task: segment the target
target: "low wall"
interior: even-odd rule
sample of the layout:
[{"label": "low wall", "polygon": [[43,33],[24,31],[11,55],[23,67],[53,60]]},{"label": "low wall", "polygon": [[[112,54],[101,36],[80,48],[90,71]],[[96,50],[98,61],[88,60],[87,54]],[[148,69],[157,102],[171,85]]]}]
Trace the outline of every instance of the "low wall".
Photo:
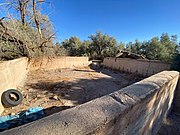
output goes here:
[{"label": "low wall", "polygon": [[49,69],[66,68],[70,68],[79,67],[88,66],[89,64],[88,57],[42,57],[40,58],[31,58],[29,64],[28,69]]},{"label": "low wall", "polygon": [[[79,67],[88,66],[89,64],[88,57],[58,57],[50,58],[46,57],[34,58],[29,59],[24,57],[25,58],[14,59],[16,60],[4,61],[0,62],[0,97],[5,90],[13,88],[17,88],[17,86],[22,85],[26,77],[28,70],[39,69],[39,68],[44,69],[48,69],[67,68]],[[3,108],[1,101],[0,103],[0,116],[3,111],[4,111],[4,106]]]},{"label": "low wall", "polygon": [[[26,77],[27,72],[26,68],[27,68],[28,59],[26,58],[20,58],[18,59],[13,60],[9,61],[6,61],[0,62],[0,98],[2,94],[2,93],[7,90],[13,88],[17,88],[17,86],[22,85],[23,85],[24,81]],[[4,108],[2,105],[1,101],[0,103],[0,115],[3,112]]]},{"label": "low wall", "polygon": [[179,73],[175,71],[164,71],[143,80],[113,93],[91,101],[73,108],[65,110],[47,117],[41,119],[23,126],[0,133],[0,134],[5,135],[13,134],[14,135],[53,135],[95,135],[93,134],[100,135],[155,135],[160,126],[162,121],[166,116],[170,108],[178,79]]},{"label": "low wall", "polygon": [[170,64],[163,63],[163,62],[148,60],[138,60],[126,58],[114,58],[108,57],[104,59],[103,63],[104,67],[105,67],[121,71],[135,73],[140,74],[145,76],[149,76],[165,70],[169,70],[170,68]]}]

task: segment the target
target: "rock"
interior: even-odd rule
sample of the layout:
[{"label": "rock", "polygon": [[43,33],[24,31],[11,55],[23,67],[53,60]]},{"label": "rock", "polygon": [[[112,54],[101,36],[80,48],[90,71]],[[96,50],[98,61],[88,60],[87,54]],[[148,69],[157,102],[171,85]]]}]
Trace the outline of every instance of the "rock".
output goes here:
[{"label": "rock", "polygon": [[10,115],[15,115],[15,113],[10,113]]},{"label": "rock", "polygon": [[25,93],[24,98],[28,98],[28,94],[26,94]]},{"label": "rock", "polygon": [[6,113],[9,111],[7,110],[3,111]]},{"label": "rock", "polygon": [[31,88],[27,90],[30,92],[34,92],[36,90]]},{"label": "rock", "polygon": [[43,98],[44,96],[39,94],[38,93],[37,98]]},{"label": "rock", "polygon": [[63,102],[64,106],[75,106],[73,102],[69,100],[64,100]]},{"label": "rock", "polygon": [[59,100],[59,97],[56,95],[49,97],[49,99]]},{"label": "rock", "polygon": [[53,95],[53,99],[58,100],[59,98],[59,97],[55,95],[54,97]]},{"label": "rock", "polygon": [[26,91],[21,91],[21,93],[24,93]]}]

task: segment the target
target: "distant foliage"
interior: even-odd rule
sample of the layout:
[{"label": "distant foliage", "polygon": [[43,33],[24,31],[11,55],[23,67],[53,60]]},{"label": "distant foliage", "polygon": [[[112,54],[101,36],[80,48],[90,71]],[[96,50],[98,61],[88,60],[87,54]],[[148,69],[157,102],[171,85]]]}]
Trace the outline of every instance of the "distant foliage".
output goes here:
[{"label": "distant foliage", "polygon": [[[117,42],[114,38],[100,32],[96,32],[96,34],[94,35],[90,35],[89,38],[91,40],[82,41],[77,37],[75,37],[75,36],[65,40],[61,43],[64,48],[69,52],[69,55],[74,56],[87,56],[91,58],[92,59],[102,59],[105,57],[112,57],[116,55],[118,49]],[[121,44],[120,49],[122,46]]]},{"label": "distant foliage", "polygon": [[171,69],[174,70],[179,71],[180,73],[180,53],[176,54],[175,54],[172,61]]},{"label": "distant foliage", "polygon": [[155,37],[148,41],[139,42],[138,40],[135,40],[135,43],[131,42],[129,42],[126,46],[125,50],[130,52],[135,53],[142,55],[151,60],[160,60],[166,62],[171,62],[175,53],[177,52],[178,43],[177,41],[177,37],[176,35],[172,35],[171,38],[167,33],[163,33],[159,39],[159,37]]},{"label": "distant foliage", "polygon": [[122,51],[127,51],[129,52],[138,54],[143,56],[151,60],[159,60],[165,62],[171,63],[173,59],[175,54],[177,53],[178,47],[177,36],[175,35],[170,36],[166,33],[163,33],[159,39],[159,37],[155,37],[148,41],[146,41],[140,42],[139,40],[135,40],[135,42],[130,42],[126,44],[122,42],[118,43],[117,42],[114,37],[104,34],[100,32],[96,32],[96,34],[94,35],[90,35],[89,38],[90,40],[85,41],[81,41],[78,37],[75,37],[75,36],[65,40],[61,43],[64,48],[69,52],[69,55],[74,56],[88,56],[93,59],[102,59],[105,57],[112,57],[116,56],[117,52]]}]

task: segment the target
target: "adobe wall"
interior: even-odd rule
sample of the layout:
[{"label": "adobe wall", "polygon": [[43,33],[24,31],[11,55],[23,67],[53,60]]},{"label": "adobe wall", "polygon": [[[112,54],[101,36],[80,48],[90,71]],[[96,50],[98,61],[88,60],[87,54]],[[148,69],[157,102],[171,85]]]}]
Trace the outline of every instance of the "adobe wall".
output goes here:
[{"label": "adobe wall", "polygon": [[[28,58],[24,58],[26,57],[22,58],[21,58],[13,60],[0,62],[0,96],[1,98],[2,93],[7,90],[13,88],[17,89],[16,88],[20,85],[23,85],[24,82],[26,77],[27,71]],[[2,105],[1,100],[0,102],[0,115],[3,112],[4,108]]]},{"label": "adobe wall", "polygon": [[109,95],[98,98],[86,103],[70,109],[65,110],[26,125],[19,127],[0,133],[0,135],[7,135],[11,134],[16,135],[55,135],[95,135],[135,135],[155,135],[160,127],[163,119],[165,118],[171,106],[175,90],[179,76],[179,72],[173,71],[164,71],[154,75],[141,81],[119,90]]},{"label": "adobe wall", "polygon": [[89,58],[87,57],[41,57],[39,58],[31,58],[29,62],[28,69],[50,69],[65,68],[69,68],[80,67],[87,66],[91,63],[89,63]]},{"label": "adobe wall", "polygon": [[[0,98],[2,94],[2,93],[7,90],[13,88],[17,89],[16,88],[20,85],[23,85],[23,83],[25,80],[28,70],[41,69],[49,69],[66,68],[70,68],[79,67],[88,66],[90,62],[88,61],[88,57],[58,57],[50,58],[46,57],[34,58],[29,59],[24,57],[25,58],[14,59],[16,60],[4,61],[0,62]],[[1,99],[0,101],[0,116],[4,109],[4,107],[2,106]]]},{"label": "adobe wall", "polygon": [[170,64],[165,63],[157,61],[149,60],[138,60],[126,58],[116,58],[108,57],[104,59],[103,63],[104,67],[121,71],[135,73],[140,74],[145,76],[149,76],[165,70],[169,70],[170,68]]}]

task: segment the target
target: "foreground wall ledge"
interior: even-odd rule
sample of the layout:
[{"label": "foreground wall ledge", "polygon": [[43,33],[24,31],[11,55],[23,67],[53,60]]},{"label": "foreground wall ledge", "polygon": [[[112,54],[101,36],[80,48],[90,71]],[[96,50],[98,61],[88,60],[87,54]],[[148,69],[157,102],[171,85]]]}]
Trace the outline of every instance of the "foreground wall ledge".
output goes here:
[{"label": "foreground wall ledge", "polygon": [[123,134],[132,135],[151,134],[155,135],[157,132],[161,124],[164,117],[166,117],[171,105],[174,93],[175,88],[177,84],[179,73],[175,71],[164,71],[159,73],[134,84],[117,91],[109,95],[98,98],[86,103],[70,109],[65,110],[47,117],[41,119],[37,121],[0,133],[0,135],[7,135],[11,134],[16,135],[89,135],[93,134],[100,135],[125,135]]}]

